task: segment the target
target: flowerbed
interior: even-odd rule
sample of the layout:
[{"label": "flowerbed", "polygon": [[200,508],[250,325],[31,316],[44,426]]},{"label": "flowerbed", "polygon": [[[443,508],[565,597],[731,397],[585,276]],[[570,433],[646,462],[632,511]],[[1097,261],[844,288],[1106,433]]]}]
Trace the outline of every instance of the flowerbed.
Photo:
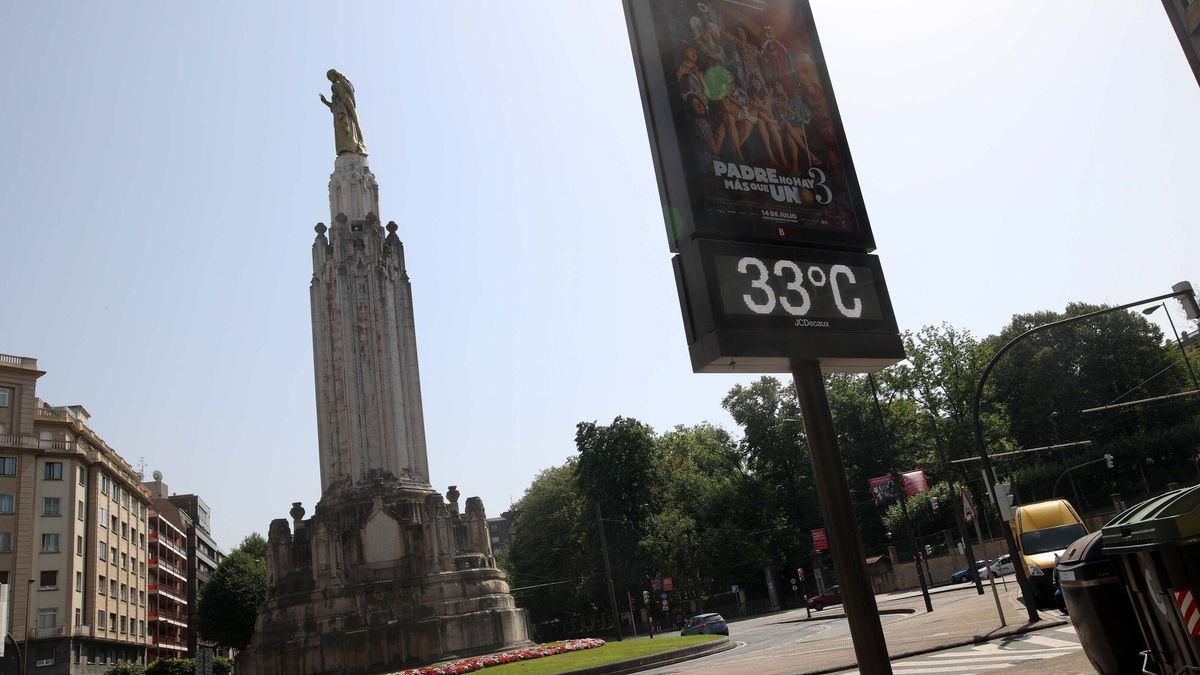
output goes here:
[{"label": "flowerbed", "polygon": [[400,671],[392,675],[457,675],[476,671],[493,666],[600,647],[606,644],[604,640],[596,638],[587,638],[546,644],[512,651],[464,659],[450,663]]}]

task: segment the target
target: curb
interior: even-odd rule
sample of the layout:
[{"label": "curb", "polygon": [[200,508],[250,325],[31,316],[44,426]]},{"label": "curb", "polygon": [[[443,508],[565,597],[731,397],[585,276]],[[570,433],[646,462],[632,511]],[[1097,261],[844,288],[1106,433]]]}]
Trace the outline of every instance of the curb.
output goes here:
[{"label": "curb", "polygon": [[[845,619],[849,617],[844,613],[839,613],[808,617],[775,622],[768,625],[779,625],[810,622],[837,619]],[[877,612],[880,615],[915,614],[917,610],[913,608],[898,608],[896,609],[884,609]]]},{"label": "curb", "polygon": [[738,644],[727,637],[723,637],[718,640],[675,650],[583,669],[565,671],[571,675],[621,675],[627,673],[632,673],[655,667],[669,665],[688,660],[709,656],[735,648]]},{"label": "curb", "polygon": [[[1069,624],[1068,620],[1052,620],[1054,621],[1039,622],[1035,625],[1025,624],[1010,631],[988,635],[976,635],[969,639],[959,640],[930,648],[917,649],[889,655],[889,662],[901,659],[960,647],[989,642],[993,640],[1061,626]],[[854,663],[848,665],[844,664],[839,666],[810,671],[804,671],[802,675],[824,675],[852,669],[858,664]]]}]

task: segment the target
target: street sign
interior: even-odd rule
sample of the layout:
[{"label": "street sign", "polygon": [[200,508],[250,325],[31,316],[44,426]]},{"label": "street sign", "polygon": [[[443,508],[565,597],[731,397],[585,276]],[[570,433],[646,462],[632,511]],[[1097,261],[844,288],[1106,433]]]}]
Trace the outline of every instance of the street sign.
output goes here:
[{"label": "street sign", "polygon": [[669,605],[669,604],[668,600],[663,599],[661,605],[662,603],[662,607],[664,610],[668,609]]},{"label": "street sign", "polygon": [[668,597],[669,597],[667,593],[663,592],[660,596],[660,599],[664,600],[664,601],[668,599]]},{"label": "street sign", "polygon": [[963,507],[964,520],[967,522],[973,522],[975,515],[975,509],[970,494],[965,486],[960,488]]},{"label": "street sign", "polygon": [[739,592],[739,586],[737,585],[732,585],[731,588],[731,592],[735,594]]},{"label": "street sign", "polygon": [[811,531],[812,542],[814,550],[820,551],[828,549],[828,542],[826,530],[823,528],[818,528]]},{"label": "street sign", "polygon": [[791,587],[791,588],[794,592],[798,590],[798,586],[793,583]]},{"label": "street sign", "polygon": [[662,587],[663,591],[669,592],[673,592],[673,579],[670,577],[662,577]]},{"label": "street sign", "polygon": [[652,589],[656,592],[662,590],[662,583],[660,578],[655,577],[651,579],[651,585]]}]

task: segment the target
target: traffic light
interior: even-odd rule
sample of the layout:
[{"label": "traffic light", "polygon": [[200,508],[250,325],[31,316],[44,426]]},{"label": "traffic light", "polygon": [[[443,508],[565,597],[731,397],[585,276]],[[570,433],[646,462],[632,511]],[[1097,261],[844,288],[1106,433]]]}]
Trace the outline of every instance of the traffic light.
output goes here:
[{"label": "traffic light", "polygon": [[994,486],[994,493],[1000,514],[1003,520],[1007,522],[1011,521],[1013,516],[1012,512],[1013,498],[1010,493],[1011,489],[1010,484],[1004,483],[996,483]]},{"label": "traffic light", "polygon": [[1112,469],[1114,466],[1113,456],[1110,454],[1105,454],[1104,457],[1107,468]]},{"label": "traffic light", "polygon": [[933,552],[932,546],[928,544],[924,545],[926,556],[932,556]]},{"label": "traffic light", "polygon": [[647,589],[642,591],[643,604],[647,606],[650,604],[650,593]]}]

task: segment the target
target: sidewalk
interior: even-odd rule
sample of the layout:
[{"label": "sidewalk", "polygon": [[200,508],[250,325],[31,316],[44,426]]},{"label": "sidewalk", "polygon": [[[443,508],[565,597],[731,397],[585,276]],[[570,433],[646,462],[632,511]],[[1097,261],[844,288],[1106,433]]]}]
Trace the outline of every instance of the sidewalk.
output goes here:
[{"label": "sidewalk", "polygon": [[[978,595],[973,585],[944,588],[930,594],[934,612],[926,612],[920,591],[889,599],[881,595],[877,600],[880,610],[911,608],[915,612],[883,624],[889,655],[892,659],[997,639],[1005,636],[1066,624],[1066,618],[1057,611],[1042,612],[1040,621],[1033,624],[1026,623],[1026,610],[1020,601],[1017,584],[1009,581],[1007,592],[999,582],[997,588],[1008,626],[1001,626],[990,587],[985,585],[985,595]],[[853,668],[856,660],[851,637],[807,643],[816,649],[798,650],[805,673],[827,673]]]}]

